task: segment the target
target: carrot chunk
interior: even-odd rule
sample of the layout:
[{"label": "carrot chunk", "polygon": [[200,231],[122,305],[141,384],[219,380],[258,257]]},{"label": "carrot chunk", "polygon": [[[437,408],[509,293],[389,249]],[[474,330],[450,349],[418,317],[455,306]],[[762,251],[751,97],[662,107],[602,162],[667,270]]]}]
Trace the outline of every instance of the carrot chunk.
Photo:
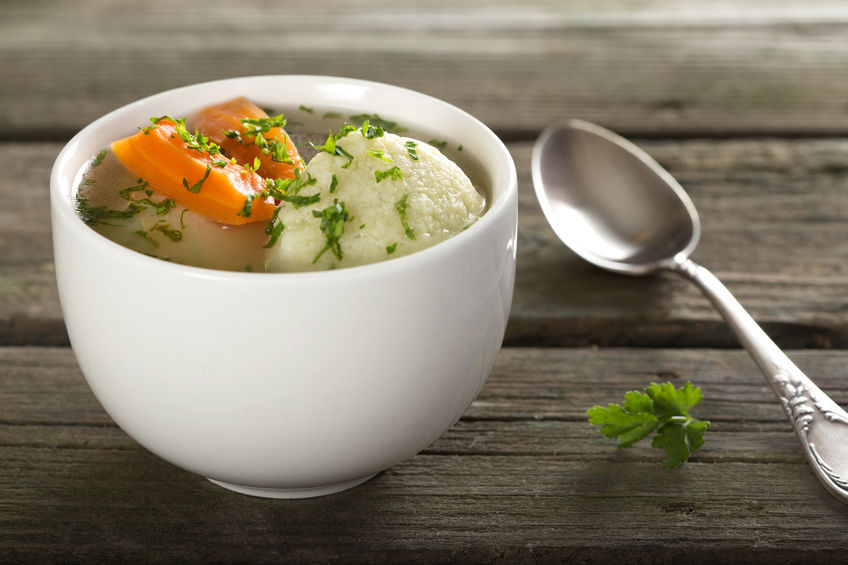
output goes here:
[{"label": "carrot chunk", "polygon": [[271,118],[266,112],[244,97],[240,97],[226,102],[208,107],[200,111],[195,120],[195,127],[203,134],[219,145],[229,157],[235,158],[238,163],[252,166],[257,158],[260,165],[257,171],[261,176],[268,178],[295,178],[295,170],[304,170],[304,165],[294,144],[283,128],[284,120],[280,117]]},{"label": "carrot chunk", "polygon": [[255,172],[227,160],[222,154],[210,154],[209,149],[196,143],[196,138],[191,139],[183,125],[170,118],[161,118],[151,127],[146,128],[134,135],[113,142],[110,147],[118,160],[135,176],[144,178],[152,187],[193,211],[223,224],[235,225],[270,220],[276,207],[272,197],[262,195],[266,186],[265,179]]}]

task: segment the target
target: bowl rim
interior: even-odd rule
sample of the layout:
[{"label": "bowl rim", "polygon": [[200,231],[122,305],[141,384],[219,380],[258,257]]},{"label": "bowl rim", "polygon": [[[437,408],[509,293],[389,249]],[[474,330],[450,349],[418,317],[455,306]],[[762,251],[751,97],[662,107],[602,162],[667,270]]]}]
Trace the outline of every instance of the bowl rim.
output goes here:
[{"label": "bowl rim", "polygon": [[[130,261],[149,262],[150,268],[204,278],[245,281],[253,280],[264,281],[283,279],[311,279],[318,280],[375,275],[410,268],[436,260],[472,238],[494,227],[504,215],[509,214],[517,200],[517,175],[514,161],[505,145],[490,128],[472,115],[456,106],[433,96],[404,87],[368,80],[327,75],[281,74],[243,76],[196,83],[162,91],[123,105],[107,113],[85,126],[66,143],[57,156],[50,174],[50,196],[53,224],[60,218],[83,239],[84,245],[99,246],[106,252]],[[502,169],[498,171],[486,170],[489,177],[504,176],[500,190],[494,190],[485,213],[469,228],[446,240],[408,255],[368,264],[321,271],[259,272],[230,271],[175,263],[149,256],[112,241],[85,224],[73,209],[71,196],[79,170],[75,172],[69,184],[63,174],[70,161],[78,157],[79,147],[85,139],[95,134],[111,120],[138,107],[155,102],[159,99],[187,94],[198,89],[211,89],[221,85],[246,82],[273,82],[287,80],[318,84],[330,82],[379,89],[427,103],[455,114],[477,129],[486,141],[487,150],[494,149],[498,153],[496,161]]]}]

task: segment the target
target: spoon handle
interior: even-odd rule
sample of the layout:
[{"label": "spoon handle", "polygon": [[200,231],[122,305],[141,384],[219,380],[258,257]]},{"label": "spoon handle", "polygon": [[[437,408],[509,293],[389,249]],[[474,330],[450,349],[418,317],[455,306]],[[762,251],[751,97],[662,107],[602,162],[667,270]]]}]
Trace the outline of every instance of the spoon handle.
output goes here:
[{"label": "spoon handle", "polygon": [[818,388],[773,342],[723,284],[711,272],[681,254],[675,258],[670,268],[695,282],[718,310],[759,367],[780,400],[802,444],[808,460],[816,474],[830,493],[842,501],[848,503],[848,413]]}]

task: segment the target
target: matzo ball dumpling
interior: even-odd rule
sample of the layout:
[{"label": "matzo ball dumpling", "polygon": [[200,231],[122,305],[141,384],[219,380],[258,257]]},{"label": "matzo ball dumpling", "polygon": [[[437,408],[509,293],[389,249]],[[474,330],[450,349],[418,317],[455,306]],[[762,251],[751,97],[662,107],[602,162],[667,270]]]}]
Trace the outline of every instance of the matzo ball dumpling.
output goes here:
[{"label": "matzo ball dumpling", "polygon": [[388,133],[366,125],[331,139],[306,167],[304,177],[315,181],[299,190],[301,195],[321,194],[320,199],[313,204],[297,207],[285,201],[280,207],[277,218],[285,227],[270,258],[269,269],[275,271],[319,270],[367,264],[415,252],[450,238],[474,223],[484,211],[485,201],[462,170],[437,149],[424,142]]}]

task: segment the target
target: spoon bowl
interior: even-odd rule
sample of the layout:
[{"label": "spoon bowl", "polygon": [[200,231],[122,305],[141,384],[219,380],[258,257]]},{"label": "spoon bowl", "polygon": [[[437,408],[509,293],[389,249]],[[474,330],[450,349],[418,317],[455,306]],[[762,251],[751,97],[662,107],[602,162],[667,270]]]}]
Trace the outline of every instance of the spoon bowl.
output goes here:
[{"label": "spoon bowl", "polygon": [[629,274],[644,274],[669,266],[674,257],[680,254],[687,256],[696,248],[700,234],[700,221],[693,203],[678,182],[645,152],[627,140],[599,126],[580,120],[571,120],[563,126],[551,126],[541,134],[532,157],[532,170],[536,194],[546,218],[559,238],[576,253],[588,261],[612,271]]},{"label": "spoon bowl", "polygon": [[814,471],[827,490],[842,502],[848,503],[848,414],[816,386],[773,342],[718,279],[688,257],[699,240],[700,224],[694,205],[675,179],[640,148],[600,126],[577,120],[546,129],[536,143],[532,158],[532,171],[536,194],[546,218],[559,238],[577,254],[591,263],[614,272],[630,274],[645,274],[662,269],[676,272],[695,282],[720,313],[759,367],[781,402]]}]

